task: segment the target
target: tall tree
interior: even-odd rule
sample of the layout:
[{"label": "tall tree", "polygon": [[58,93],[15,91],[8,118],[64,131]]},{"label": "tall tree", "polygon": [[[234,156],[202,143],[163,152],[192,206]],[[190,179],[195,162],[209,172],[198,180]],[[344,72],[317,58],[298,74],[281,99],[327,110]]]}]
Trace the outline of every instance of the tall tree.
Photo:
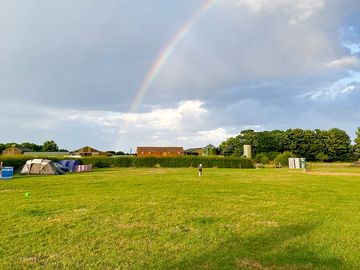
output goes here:
[{"label": "tall tree", "polygon": [[56,143],[52,140],[50,141],[45,141],[43,144],[42,151],[45,152],[56,152],[58,151],[58,147]]},{"label": "tall tree", "polygon": [[329,156],[329,160],[332,161],[342,161],[346,160],[350,158],[351,150],[351,140],[347,133],[343,130],[335,128],[334,128],[327,131],[327,135],[325,141],[326,146],[327,150],[326,154]]},{"label": "tall tree", "polygon": [[41,152],[42,150],[42,146],[40,145],[36,145],[38,144],[27,142],[23,142],[25,143],[20,144],[20,146],[23,150],[35,152]]},{"label": "tall tree", "polygon": [[359,159],[360,157],[360,127],[358,127],[356,133],[356,138],[354,140],[355,143],[354,148],[355,154]]},{"label": "tall tree", "polygon": [[0,144],[0,153],[1,155],[2,151],[6,149],[6,145],[1,143]]}]

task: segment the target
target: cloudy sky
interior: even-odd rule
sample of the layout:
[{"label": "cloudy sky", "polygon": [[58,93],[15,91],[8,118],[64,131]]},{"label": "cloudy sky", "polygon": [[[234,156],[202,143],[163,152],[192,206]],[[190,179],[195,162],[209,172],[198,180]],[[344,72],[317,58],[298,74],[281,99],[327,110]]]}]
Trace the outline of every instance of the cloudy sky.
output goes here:
[{"label": "cloudy sky", "polygon": [[217,145],[226,138],[237,134],[240,130],[250,128],[257,130],[300,128],[312,129],[316,128],[327,129],[334,127],[345,129],[352,138],[360,122],[360,4],[357,0],[185,0],[178,1],[158,0],[80,0],[76,1],[64,0],[41,1],[0,0],[0,142],[18,142],[31,141],[37,143],[53,138],[61,147],[71,150],[87,145],[103,150],[122,150],[127,152],[141,145],[198,147],[211,143]]}]

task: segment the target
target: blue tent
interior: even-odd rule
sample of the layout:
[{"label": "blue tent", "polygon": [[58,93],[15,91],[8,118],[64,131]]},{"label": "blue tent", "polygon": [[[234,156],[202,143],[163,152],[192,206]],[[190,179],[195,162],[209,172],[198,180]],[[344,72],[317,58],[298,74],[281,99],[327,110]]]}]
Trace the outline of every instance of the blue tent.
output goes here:
[{"label": "blue tent", "polygon": [[77,165],[79,165],[79,164],[78,160],[61,160],[63,161],[59,161],[59,162],[61,165],[69,170],[69,172],[74,172]]}]

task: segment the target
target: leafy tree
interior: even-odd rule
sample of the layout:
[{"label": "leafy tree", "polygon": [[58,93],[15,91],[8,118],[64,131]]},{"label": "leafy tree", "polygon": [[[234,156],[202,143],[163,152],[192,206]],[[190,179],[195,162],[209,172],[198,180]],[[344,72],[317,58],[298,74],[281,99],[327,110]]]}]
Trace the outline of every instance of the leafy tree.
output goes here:
[{"label": "leafy tree", "polygon": [[277,130],[273,130],[275,131],[268,131],[256,132],[254,138],[254,152],[258,153],[265,152],[282,152],[283,148],[284,137],[283,134],[284,132]]},{"label": "leafy tree", "polygon": [[329,156],[325,154],[322,152],[316,155],[316,159],[322,162],[327,161],[329,160]]},{"label": "leafy tree", "polygon": [[14,142],[10,142],[12,143],[6,143],[5,145],[5,149],[15,146],[15,147],[20,148],[20,145]]},{"label": "leafy tree", "polygon": [[346,160],[350,158],[351,148],[351,140],[347,133],[343,130],[337,129],[338,128],[333,128],[328,131],[325,140],[325,142],[327,150],[326,154],[329,156],[329,160],[332,161],[342,161]]},{"label": "leafy tree", "polygon": [[240,141],[239,136],[235,137],[237,138],[232,137],[221,143],[219,147],[220,153],[225,156],[235,155],[233,154],[242,156],[243,155],[243,151],[242,146],[243,146]]},{"label": "leafy tree", "polygon": [[354,146],[354,150],[355,154],[357,157],[358,159],[360,156],[360,127],[358,127],[356,133],[356,138],[354,140],[355,144]]},{"label": "leafy tree", "polygon": [[50,141],[46,141],[43,143],[42,150],[44,152],[57,152],[59,148],[58,147],[56,143],[52,140]]},{"label": "leafy tree", "polygon": [[42,151],[42,147],[43,146],[39,145],[33,143],[27,142],[23,142],[25,143],[20,144],[21,149],[28,151],[35,152],[40,152]]},{"label": "leafy tree", "polygon": [[2,151],[6,149],[5,146],[5,144],[0,143],[0,153],[1,155]]}]

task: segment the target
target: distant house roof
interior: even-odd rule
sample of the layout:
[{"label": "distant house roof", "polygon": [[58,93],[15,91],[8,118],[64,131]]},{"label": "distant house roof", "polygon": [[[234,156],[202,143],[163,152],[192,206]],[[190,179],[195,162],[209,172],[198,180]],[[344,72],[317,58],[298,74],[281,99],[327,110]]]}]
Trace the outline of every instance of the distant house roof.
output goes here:
[{"label": "distant house roof", "polygon": [[70,154],[69,152],[26,152],[22,153],[25,155],[34,156],[34,157],[39,156],[45,157],[58,156],[66,156]]},{"label": "distant house roof", "polygon": [[203,148],[190,148],[188,149],[187,149],[183,152],[188,153],[197,153],[201,152]]},{"label": "distant house roof", "polygon": [[214,145],[210,144],[205,147],[203,148],[216,148]]},{"label": "distant house roof", "polygon": [[79,149],[72,151],[75,152],[79,152],[86,153],[84,152],[88,153],[99,152],[103,152],[89,146],[84,146],[86,147],[83,147]]},{"label": "distant house roof", "polygon": [[183,147],[156,147],[150,146],[152,147],[147,147],[141,146],[143,147],[137,147],[137,152],[184,152],[184,151]]},{"label": "distant house roof", "polygon": [[19,148],[14,145],[2,151],[2,154],[5,155],[21,155],[23,152],[23,150]]},{"label": "distant house roof", "polygon": [[112,154],[101,151],[98,150],[89,146],[85,146],[85,147],[78,149],[70,153],[72,155],[89,156],[95,155],[106,156],[111,156]]}]

